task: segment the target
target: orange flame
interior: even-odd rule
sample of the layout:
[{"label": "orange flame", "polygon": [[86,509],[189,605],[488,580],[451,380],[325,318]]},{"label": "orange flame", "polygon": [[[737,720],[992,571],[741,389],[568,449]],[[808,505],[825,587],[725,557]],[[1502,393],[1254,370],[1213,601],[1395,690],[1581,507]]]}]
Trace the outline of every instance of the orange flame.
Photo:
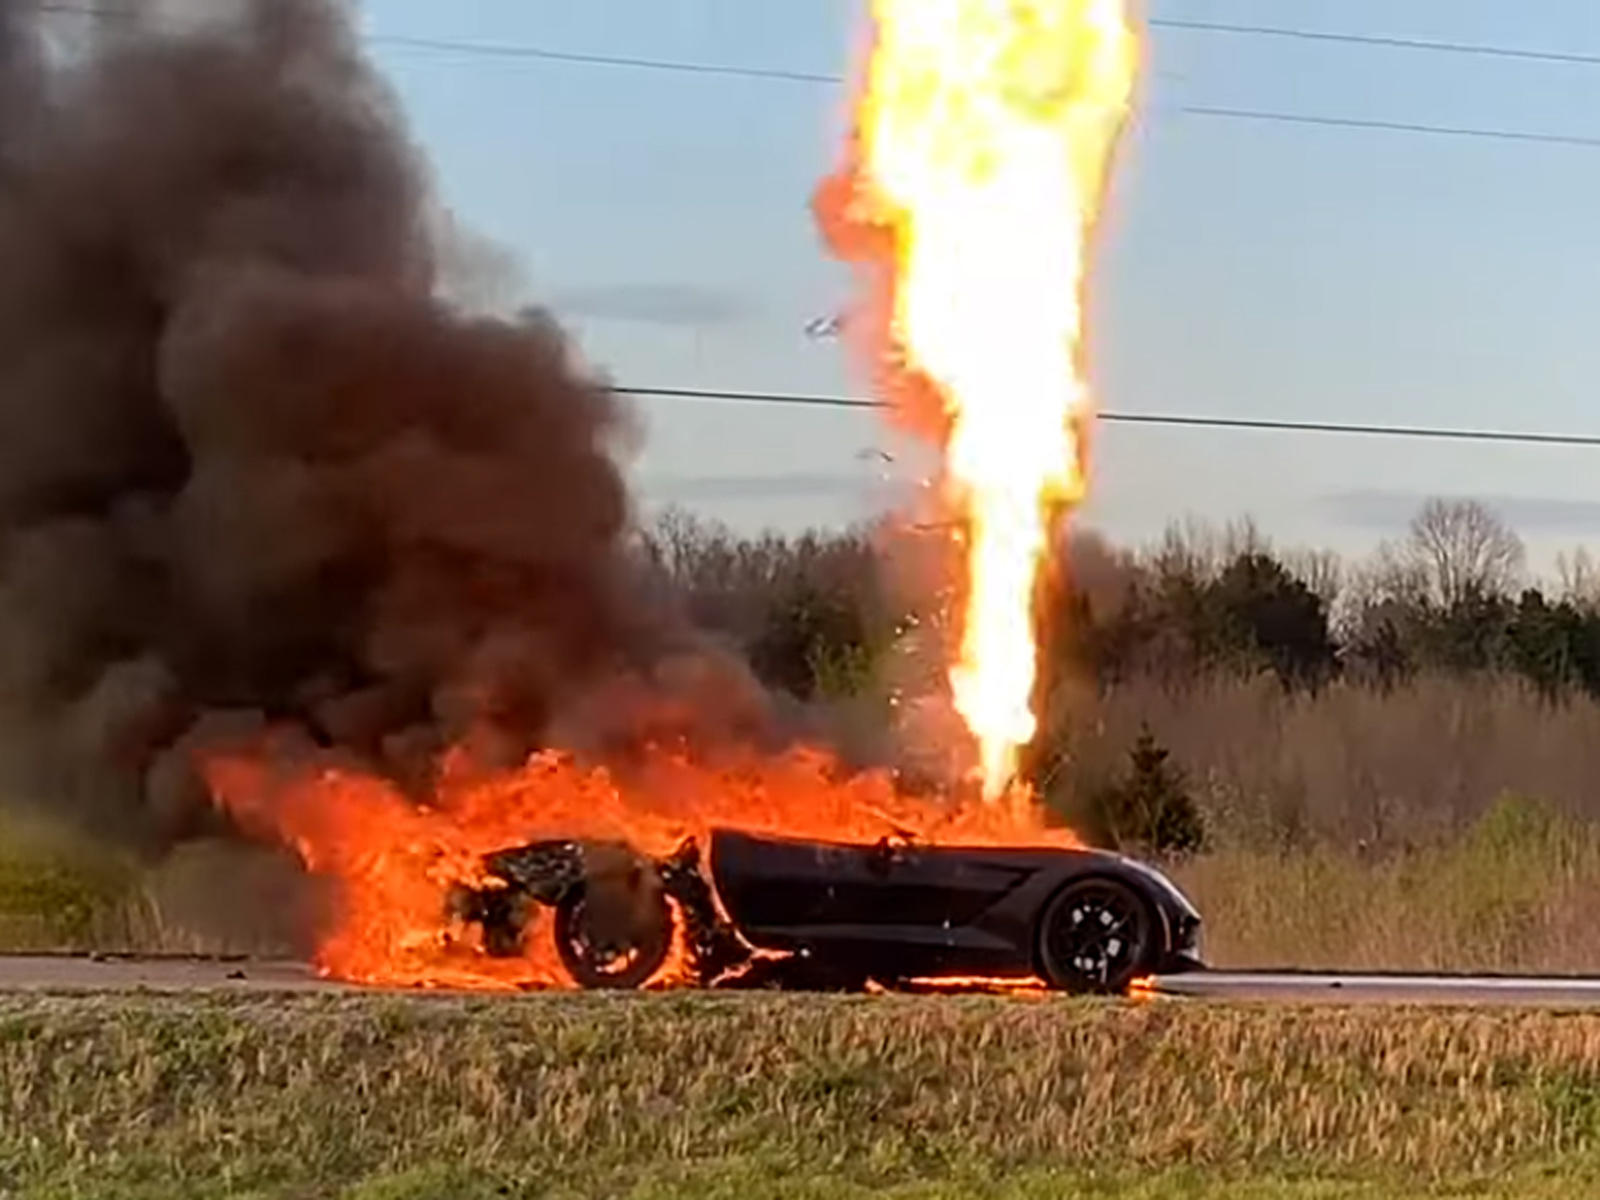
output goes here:
[{"label": "orange flame", "polygon": [[[983,789],[993,799],[1012,783],[1019,750],[1036,732],[1031,703],[1037,668],[1032,600],[1054,522],[1085,491],[1079,427],[1088,416],[1089,394],[1080,366],[1086,249],[1132,94],[1138,52],[1123,0],[873,0],[877,38],[858,115],[853,164],[818,197],[825,227],[841,252],[892,266],[892,301],[882,313],[896,373],[921,379],[935,390],[944,410],[936,425],[945,445],[946,491],[966,527],[967,590],[959,660],[950,673],[954,701],[978,744]],[[922,390],[894,384],[899,399]]]},{"label": "orange flame", "polygon": [[[538,755],[517,771],[475,774],[460,753],[446,762],[430,804],[420,807],[384,779],[353,769],[277,764],[255,747],[209,761],[207,779],[219,804],[246,830],[293,846],[310,872],[333,882],[337,908],[317,951],[316,964],[327,975],[358,982],[449,988],[508,988],[568,985],[550,937],[531,936],[526,959],[496,959],[487,955],[475,930],[451,924],[446,900],[452,885],[486,885],[481,855],[543,838],[624,840],[646,854],[666,855],[686,837],[702,838],[715,826],[802,837],[869,843],[898,832],[932,843],[1077,845],[1069,830],[1044,828],[1038,814],[908,796],[884,773],[845,775],[824,752],[800,749],[772,759],[739,752],[714,768],[662,751],[623,775],[554,754]],[[662,976],[682,971],[681,951]]]}]

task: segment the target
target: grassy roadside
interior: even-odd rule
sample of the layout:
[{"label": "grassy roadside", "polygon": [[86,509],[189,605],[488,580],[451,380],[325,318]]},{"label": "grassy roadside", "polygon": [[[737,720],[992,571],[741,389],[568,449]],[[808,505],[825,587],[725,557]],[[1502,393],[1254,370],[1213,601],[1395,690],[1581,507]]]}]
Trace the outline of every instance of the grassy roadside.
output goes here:
[{"label": "grassy roadside", "polygon": [[[1424,1200],[1569,1200],[1576,1195],[1592,1194],[1588,1178],[1563,1174],[1524,1173],[1497,1181],[1478,1179],[1457,1184],[1421,1185],[1403,1180],[1353,1181],[1259,1177],[1189,1170],[1155,1173],[1031,1170],[989,1177],[974,1174],[938,1180],[875,1185],[835,1173],[777,1177],[753,1163],[726,1163],[698,1171],[670,1172],[637,1184],[622,1182],[597,1194],[620,1200],[868,1200],[1172,1200]],[[426,1173],[372,1181],[347,1193],[355,1200],[434,1200],[441,1196],[494,1200],[506,1195],[503,1182]],[[550,1195],[585,1195],[556,1187]]]},{"label": "grassy roadside", "polygon": [[[1450,1183],[1421,1183],[1398,1177],[1385,1180],[1338,1180],[1186,1170],[1152,1172],[1031,1169],[988,1176],[974,1171],[932,1180],[875,1183],[838,1172],[785,1174],[781,1165],[741,1159],[685,1170],[667,1170],[645,1180],[627,1174],[595,1181],[593,1191],[556,1183],[542,1193],[563,1199],[603,1196],[610,1200],[980,1200],[1352,1200],[1566,1200],[1594,1193],[1590,1175],[1523,1171],[1500,1179],[1473,1179]],[[423,1170],[369,1180],[342,1193],[353,1200],[499,1200],[508,1195],[539,1194],[492,1175]]]},{"label": "grassy roadside", "polygon": [[1575,1195],[1600,1179],[1600,1017],[1527,1013],[1269,1009],[960,999],[678,995],[661,997],[546,996],[521,999],[0,997],[0,1191],[30,1196],[632,1196],[647,1200],[694,1196],[1037,1197],[1065,1195],[1323,1198],[1422,1194]]},{"label": "grassy roadside", "polygon": [[151,921],[139,887],[139,869],[132,860],[95,844],[76,833],[38,819],[29,819],[0,808],[0,949],[11,951],[109,948],[138,945],[147,940]]},{"label": "grassy roadside", "polygon": [[1218,966],[1235,968],[1288,967],[1593,974],[1600,970],[1600,923],[1594,919],[1594,897],[1600,893],[1600,824],[1571,818],[1540,802],[1507,796],[1452,838],[1381,858],[1324,845],[1290,853],[1227,846],[1175,867],[1173,872],[1205,916],[1208,958]]},{"label": "grassy roadside", "polygon": [[305,952],[296,934],[309,924],[297,907],[311,894],[299,884],[299,873],[284,854],[215,839],[186,843],[155,864],[65,824],[0,806],[0,953],[99,951],[111,953],[246,954],[277,958]]}]

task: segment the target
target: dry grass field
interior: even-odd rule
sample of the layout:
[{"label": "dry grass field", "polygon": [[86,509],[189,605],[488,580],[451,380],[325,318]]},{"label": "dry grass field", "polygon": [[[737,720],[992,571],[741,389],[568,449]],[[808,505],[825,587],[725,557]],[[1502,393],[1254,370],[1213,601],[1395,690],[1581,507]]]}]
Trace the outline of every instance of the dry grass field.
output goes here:
[{"label": "dry grass field", "polygon": [[25,818],[0,808],[0,950],[90,949],[99,946],[134,946],[158,940],[143,899],[139,870],[134,862],[62,828],[54,827],[36,818]]},{"label": "dry grass field", "polygon": [[143,862],[117,848],[36,816],[0,809],[0,952],[77,951],[243,954],[290,957],[305,953],[294,932],[307,924],[296,904],[305,900],[306,889],[297,886],[285,859],[276,854],[209,841],[181,846],[160,863]]},{"label": "dry grass field", "polygon": [[1566,816],[1543,802],[1505,796],[1456,835],[1439,844],[1377,855],[1322,845],[1295,851],[1224,847],[1172,869],[1207,918],[1207,953],[1215,964],[1239,968],[1301,967],[1349,969],[1600,974],[1600,921],[1595,920],[1595,898],[1600,895],[1600,824]]},{"label": "dry grass field", "polygon": [[1384,856],[1451,841],[1507,794],[1535,798],[1576,819],[1600,820],[1600,703],[1580,696],[1554,703],[1512,676],[1425,676],[1389,691],[1343,683],[1333,683],[1317,694],[1287,693],[1271,678],[1207,677],[1173,689],[1140,679],[1099,695],[1067,688],[1054,704],[1061,725],[1052,731],[1067,763],[1052,797],[1067,811],[1124,764],[1129,746],[1146,722],[1186,775],[1218,847],[1284,851],[1319,849]]},{"label": "dry grass field", "polygon": [[31,1196],[928,1196],[1198,1196],[1579,1195],[1600,1179],[1600,1016],[1374,1009],[1285,1009],[960,998],[578,995],[471,1001],[441,998],[254,999],[123,997],[0,998],[0,1194]]}]

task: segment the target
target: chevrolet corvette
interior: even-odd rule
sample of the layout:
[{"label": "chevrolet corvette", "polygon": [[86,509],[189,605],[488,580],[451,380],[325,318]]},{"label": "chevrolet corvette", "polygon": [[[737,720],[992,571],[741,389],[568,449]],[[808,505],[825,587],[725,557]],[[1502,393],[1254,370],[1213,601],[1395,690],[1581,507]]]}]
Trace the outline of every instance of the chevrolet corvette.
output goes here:
[{"label": "chevrolet corvette", "polygon": [[933,846],[893,839],[857,844],[778,838],[719,828],[711,833],[708,867],[693,840],[659,860],[617,843],[545,841],[503,850],[485,858],[488,885],[453,895],[453,916],[479,926],[489,954],[522,955],[540,909],[554,910],[554,938],[561,963],[577,985],[589,988],[638,988],[661,974],[680,928],[691,981],[708,986],[894,987],[950,977],[1031,980],[1068,993],[1122,994],[1140,977],[1200,968],[1200,915],[1179,889],[1158,870],[1120,855],[1085,849]]}]

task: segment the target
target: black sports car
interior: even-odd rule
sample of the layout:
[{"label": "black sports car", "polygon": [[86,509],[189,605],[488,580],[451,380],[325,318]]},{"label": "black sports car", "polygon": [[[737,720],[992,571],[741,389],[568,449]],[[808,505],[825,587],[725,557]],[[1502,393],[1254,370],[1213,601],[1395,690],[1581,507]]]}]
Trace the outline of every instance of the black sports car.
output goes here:
[{"label": "black sports car", "polygon": [[1173,883],[1155,869],[1118,855],[1081,849],[926,846],[888,839],[869,845],[783,839],[720,829],[711,834],[709,872],[692,840],[667,859],[651,859],[617,843],[546,841],[497,852],[484,860],[491,886],[458,892],[452,899],[453,916],[482,926],[484,944],[491,954],[519,955],[536,905],[554,908],[557,952],[574,981],[584,987],[641,987],[660,972],[671,950],[675,912],[682,923],[690,972],[702,986],[774,984],[855,988],[872,981],[890,987],[943,977],[1034,979],[1068,992],[1121,993],[1142,976],[1200,968],[1200,915]]}]

